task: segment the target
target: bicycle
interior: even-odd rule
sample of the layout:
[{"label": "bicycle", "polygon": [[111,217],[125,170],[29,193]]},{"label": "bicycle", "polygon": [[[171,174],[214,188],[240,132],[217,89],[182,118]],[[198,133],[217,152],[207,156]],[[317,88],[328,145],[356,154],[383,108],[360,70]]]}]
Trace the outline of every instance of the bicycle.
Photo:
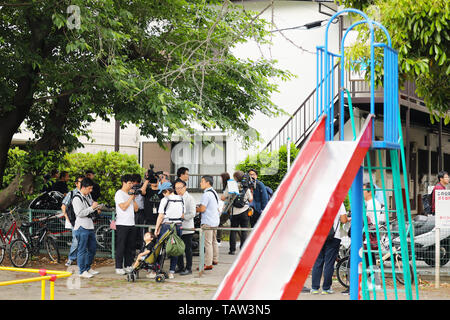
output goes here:
[{"label": "bicycle", "polygon": [[[385,263],[387,261],[394,261],[394,266],[395,278],[400,284],[404,285],[405,281],[403,271],[403,262],[402,257],[400,252],[400,248],[392,247],[393,260],[391,257],[391,252],[389,249],[389,240],[387,234],[384,234],[380,240],[382,247],[382,251],[387,252],[381,258],[379,258],[378,250],[372,250],[378,257],[375,261],[375,265],[378,266]],[[336,266],[336,275],[338,280],[340,284],[349,289],[350,275],[350,255],[347,255],[338,262]],[[413,276],[413,270],[412,266],[408,263],[410,268],[411,282],[415,281],[414,280]],[[385,227],[381,226],[379,231],[385,230]]]},{"label": "bicycle", "polygon": [[[23,236],[13,241],[10,246],[9,254],[11,262],[15,267],[24,267],[33,255],[38,255],[42,247],[44,247],[52,261],[58,263],[60,262],[60,254],[54,238],[48,231],[48,223],[50,219],[58,218],[55,216],[51,216],[49,217],[41,218],[31,222],[22,223],[19,229],[22,232]],[[31,228],[33,232],[29,232]]]},{"label": "bicycle", "polygon": [[[0,228],[0,264],[2,263],[6,253],[12,242],[16,239],[23,236],[23,235],[17,225],[17,222],[13,214],[17,209],[15,208],[3,214],[1,218],[2,222]],[[2,231],[7,229],[8,227],[8,231]]]}]

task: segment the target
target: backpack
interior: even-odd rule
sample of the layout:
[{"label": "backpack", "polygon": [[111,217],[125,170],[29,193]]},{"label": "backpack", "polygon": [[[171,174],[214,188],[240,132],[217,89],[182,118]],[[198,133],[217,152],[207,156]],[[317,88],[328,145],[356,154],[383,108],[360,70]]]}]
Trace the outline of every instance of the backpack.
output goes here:
[{"label": "backpack", "polygon": [[[171,235],[168,238],[166,246],[166,252],[167,256],[172,257],[177,257],[185,253],[185,245],[183,241],[177,234],[176,229],[174,230],[173,230]],[[171,229],[175,228],[174,224],[173,226],[172,224]]]},{"label": "backpack", "polygon": [[269,201],[272,196],[273,194],[273,191],[270,187],[266,186],[265,187],[267,191],[268,197],[268,199]]},{"label": "backpack", "polygon": [[73,197],[74,199],[73,191],[70,191],[70,197],[71,199],[69,204],[66,208],[66,213],[73,228],[75,225],[76,216],[75,214],[73,206]]},{"label": "backpack", "polygon": [[239,208],[243,208],[246,204],[247,206],[247,201],[245,200],[245,196],[248,189],[246,188],[244,188],[236,197],[233,202],[233,207]]},{"label": "backpack", "polygon": [[[182,209],[182,213],[186,212],[185,211],[184,207],[184,203],[183,199],[178,200],[168,199],[167,198],[167,202],[164,208],[164,215],[166,215],[167,207],[168,209],[169,202],[178,203],[182,202],[181,203]],[[175,218],[173,219],[169,218],[169,221],[181,220],[181,216],[180,218]]]}]

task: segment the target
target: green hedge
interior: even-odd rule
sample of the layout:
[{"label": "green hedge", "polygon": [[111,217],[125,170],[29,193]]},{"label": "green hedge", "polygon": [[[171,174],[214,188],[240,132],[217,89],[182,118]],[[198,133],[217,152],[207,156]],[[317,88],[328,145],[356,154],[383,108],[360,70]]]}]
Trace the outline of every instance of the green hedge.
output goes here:
[{"label": "green hedge", "polygon": [[[281,182],[287,171],[287,145],[283,145],[279,150],[270,153],[266,151],[261,152],[253,156],[249,156],[243,161],[236,165],[236,169],[246,172],[250,169],[256,169],[258,172],[258,179],[262,181],[265,185],[270,187],[275,193],[275,191]],[[294,143],[293,142],[290,147],[290,161],[292,165],[299,152]],[[343,201],[347,211],[351,210],[348,197]]]},{"label": "green hedge", "polygon": [[[279,150],[271,152],[263,151],[252,156],[249,156],[243,161],[236,166],[236,170],[241,170],[246,172],[250,169],[256,169],[258,172],[258,179],[275,191],[283,178],[287,171],[287,146],[283,145]],[[291,166],[299,151],[292,142],[290,149],[290,156]]]},{"label": "green hedge", "polygon": [[[70,191],[75,187],[74,180],[77,175],[84,175],[85,171],[89,169],[95,172],[95,181],[100,185],[101,195],[98,202],[107,204],[110,206],[114,206],[114,194],[121,186],[120,178],[123,174],[130,173],[139,173],[142,177],[145,171],[139,164],[135,155],[129,155],[116,152],[110,152],[102,151],[95,154],[87,153],[81,153],[65,154],[62,158],[57,161],[48,160],[40,164],[41,168],[37,170],[30,169],[36,174],[36,193],[30,197],[34,198],[42,188],[43,182],[42,176],[53,168],[57,168],[60,171],[69,171],[70,179],[68,183]],[[5,171],[4,182],[3,188],[7,186],[17,174],[23,174],[25,169],[30,171],[29,154],[25,151],[15,148],[9,150],[7,167]]]}]

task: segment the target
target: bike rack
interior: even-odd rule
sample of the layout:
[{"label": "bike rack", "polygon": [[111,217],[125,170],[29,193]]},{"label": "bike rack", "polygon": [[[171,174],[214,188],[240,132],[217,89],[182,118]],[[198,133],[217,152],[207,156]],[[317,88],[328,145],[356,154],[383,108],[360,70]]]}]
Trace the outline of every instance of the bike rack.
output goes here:
[{"label": "bike rack", "polygon": [[18,284],[29,283],[34,282],[41,281],[41,300],[45,300],[45,281],[48,280],[50,281],[50,300],[54,300],[54,283],[57,278],[62,278],[69,277],[73,274],[71,272],[63,271],[52,270],[40,269],[18,268],[12,267],[0,267],[0,270],[7,271],[13,271],[22,272],[35,273],[40,274],[40,277],[30,278],[0,282],[0,286],[4,286]]}]

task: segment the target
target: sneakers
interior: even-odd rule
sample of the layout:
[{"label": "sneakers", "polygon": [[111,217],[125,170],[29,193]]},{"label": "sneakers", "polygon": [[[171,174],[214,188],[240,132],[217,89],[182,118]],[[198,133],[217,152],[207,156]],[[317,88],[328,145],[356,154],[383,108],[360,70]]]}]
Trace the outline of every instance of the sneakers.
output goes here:
[{"label": "sneakers", "polygon": [[318,294],[319,294],[319,290],[315,289],[311,289],[310,292],[310,293],[315,295]]},{"label": "sneakers", "polygon": [[65,266],[69,267],[70,266],[72,265],[73,261],[69,259],[68,259],[66,263],[65,262]]},{"label": "sneakers", "polygon": [[174,279],[174,272],[169,272],[168,277],[168,279]]},{"label": "sneakers", "polygon": [[349,288],[345,289],[347,290],[342,291],[342,294],[347,295],[349,295]]},{"label": "sneakers", "polygon": [[100,272],[95,270],[91,268],[87,271],[92,275],[96,275],[100,273]]},{"label": "sneakers", "polygon": [[180,271],[180,275],[187,275],[192,274],[192,271],[188,269],[183,270],[181,273]]},{"label": "sneakers", "polygon": [[322,292],[322,296],[323,295],[333,294],[334,292],[331,288],[327,290],[323,290]]},{"label": "sneakers", "polygon": [[93,276],[92,274],[87,271],[85,271],[79,276],[82,278],[92,278]]},{"label": "sneakers", "polygon": [[156,278],[156,273],[152,271],[152,272],[149,273],[145,276],[148,278],[152,279]]},{"label": "sneakers", "polygon": [[125,275],[126,274],[124,270],[122,269],[116,269],[116,274],[121,275]]},{"label": "sneakers", "polygon": [[124,269],[125,273],[131,273],[133,271],[133,267],[129,266],[131,267],[127,267]]}]

